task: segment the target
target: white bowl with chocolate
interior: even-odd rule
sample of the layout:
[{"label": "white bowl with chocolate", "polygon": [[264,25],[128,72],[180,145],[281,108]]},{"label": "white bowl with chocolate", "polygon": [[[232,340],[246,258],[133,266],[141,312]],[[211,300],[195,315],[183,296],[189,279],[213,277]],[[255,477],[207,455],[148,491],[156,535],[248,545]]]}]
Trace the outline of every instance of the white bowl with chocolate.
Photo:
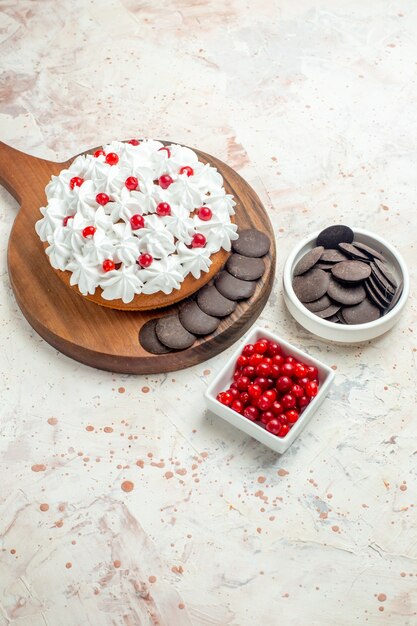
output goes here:
[{"label": "white bowl with chocolate", "polygon": [[311,235],[299,243],[289,255],[284,267],[283,282],[284,300],[290,313],[307,330],[324,339],[344,343],[353,343],[370,340],[390,330],[399,319],[409,294],[409,274],[401,254],[389,243],[377,235],[366,230],[337,225]]}]

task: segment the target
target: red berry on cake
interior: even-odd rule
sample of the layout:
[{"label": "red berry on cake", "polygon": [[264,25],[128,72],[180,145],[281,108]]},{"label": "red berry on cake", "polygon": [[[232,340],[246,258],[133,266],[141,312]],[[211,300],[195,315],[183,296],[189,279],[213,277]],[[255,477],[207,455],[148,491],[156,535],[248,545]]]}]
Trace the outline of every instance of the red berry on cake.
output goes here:
[{"label": "red berry on cake", "polygon": [[191,247],[194,248],[201,248],[205,246],[206,244],[206,238],[203,234],[199,233],[196,233],[192,238]]},{"label": "red berry on cake", "polygon": [[140,144],[140,142],[136,139],[132,139],[128,141],[128,143],[134,146],[136,146]]},{"label": "red berry on cake", "polygon": [[69,183],[70,188],[73,189],[77,186],[79,187],[83,184],[84,180],[83,178],[77,176],[72,178],[71,179]]},{"label": "red berry on cake", "polygon": [[144,268],[145,268],[149,267],[152,263],[153,262],[153,258],[150,254],[146,253],[144,253],[139,256],[138,261],[139,265]]},{"label": "red berry on cake", "polygon": [[110,199],[109,196],[105,193],[100,193],[96,195],[96,201],[99,205],[104,206],[108,203]]},{"label": "red berry on cake", "polygon": [[210,208],[206,206],[203,206],[198,209],[198,217],[203,221],[209,221],[212,217],[212,212]]},{"label": "red berry on cake", "polygon": [[180,176],[182,174],[187,174],[188,177],[192,176],[194,173],[194,169],[189,166],[184,166],[183,168],[182,166],[179,172]]},{"label": "red berry on cake", "polygon": [[126,188],[131,191],[136,190],[138,186],[138,180],[136,177],[132,176],[131,176],[126,179],[125,184]]},{"label": "red berry on cake", "polygon": [[108,153],[105,159],[106,163],[112,166],[117,164],[119,160],[119,158],[117,154],[115,153]]},{"label": "red berry on cake", "polygon": [[132,230],[137,230],[144,227],[144,217],[138,214],[134,214],[130,219],[130,223]]},{"label": "red berry on cake", "polygon": [[82,230],[82,234],[84,238],[88,238],[93,236],[95,234],[96,230],[97,229],[93,226],[87,226]]},{"label": "red berry on cake", "polygon": [[73,219],[74,217],[73,215],[69,215],[69,216],[64,217],[63,222],[63,226],[66,227],[68,223],[69,218],[70,219]]},{"label": "red berry on cake", "polygon": [[167,157],[170,158],[171,156],[171,154],[169,148],[165,147],[163,147],[158,150],[160,151],[165,151],[167,153]]},{"label": "red berry on cake", "polygon": [[95,151],[93,156],[96,158],[98,158],[100,156],[105,156],[105,151],[101,149]]},{"label": "red berry on cake", "polygon": [[161,176],[160,176],[158,181],[161,188],[166,189],[174,182],[171,176],[166,174]]},{"label": "red berry on cake", "polygon": [[162,202],[157,205],[156,209],[156,213],[161,217],[168,216],[171,214],[171,208],[169,204],[165,202]]},{"label": "red berry on cake", "polygon": [[115,263],[110,259],[106,259],[103,263],[102,265],[104,272],[108,272],[114,270],[115,268]]}]

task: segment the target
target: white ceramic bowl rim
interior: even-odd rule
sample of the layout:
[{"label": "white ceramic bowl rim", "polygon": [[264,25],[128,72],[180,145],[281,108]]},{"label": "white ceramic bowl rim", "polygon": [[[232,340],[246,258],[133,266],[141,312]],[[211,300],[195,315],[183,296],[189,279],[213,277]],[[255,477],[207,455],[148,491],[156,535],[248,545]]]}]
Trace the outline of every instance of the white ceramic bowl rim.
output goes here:
[{"label": "white ceramic bowl rim", "polygon": [[[342,325],[344,329],[349,330],[375,328],[385,323],[397,314],[398,310],[404,306],[409,294],[409,275],[407,267],[402,256],[389,242],[369,231],[363,229],[353,228],[354,233],[366,236],[374,241],[375,245],[380,244],[387,248],[391,254],[395,257],[399,265],[401,271],[403,283],[402,293],[398,301],[391,311],[374,321],[361,324]],[[292,286],[292,276],[294,261],[301,249],[308,244],[315,240],[321,231],[317,231],[302,240],[292,251],[289,255],[285,264],[283,277],[286,289],[289,297],[298,308],[302,308],[303,314],[315,322],[331,328],[338,327],[338,324],[321,318],[308,310],[297,297]]]}]

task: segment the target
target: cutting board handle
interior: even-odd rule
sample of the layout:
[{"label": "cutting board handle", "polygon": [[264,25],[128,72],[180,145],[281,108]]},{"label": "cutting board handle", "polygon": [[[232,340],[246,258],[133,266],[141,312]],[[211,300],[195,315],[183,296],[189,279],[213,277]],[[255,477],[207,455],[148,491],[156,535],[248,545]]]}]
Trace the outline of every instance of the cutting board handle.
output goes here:
[{"label": "cutting board handle", "polygon": [[33,187],[39,185],[40,179],[40,173],[45,172],[45,183],[42,176],[43,189],[52,172],[57,173],[62,169],[63,164],[54,163],[29,155],[14,148],[4,143],[0,142],[0,184],[3,185],[16,200],[20,206],[25,205],[33,193]]}]

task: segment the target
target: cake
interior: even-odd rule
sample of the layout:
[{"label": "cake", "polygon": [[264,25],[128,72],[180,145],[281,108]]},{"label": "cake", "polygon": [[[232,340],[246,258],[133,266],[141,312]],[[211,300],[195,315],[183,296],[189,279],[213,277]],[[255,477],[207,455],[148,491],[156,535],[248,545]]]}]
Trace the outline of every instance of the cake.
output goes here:
[{"label": "cake", "polygon": [[51,179],[45,189],[47,202],[40,210],[43,217],[36,224],[36,231],[44,245],[50,263],[64,281],[84,296],[98,303],[116,308],[140,309],[169,305],[202,286],[225,262],[232,241],[238,238],[237,227],[233,222],[235,200],[226,192],[222,176],[213,165],[201,162],[193,149],[176,144],[165,145],[155,140],[131,140],[127,143],[115,141],[94,152],[76,157],[69,166]]}]

